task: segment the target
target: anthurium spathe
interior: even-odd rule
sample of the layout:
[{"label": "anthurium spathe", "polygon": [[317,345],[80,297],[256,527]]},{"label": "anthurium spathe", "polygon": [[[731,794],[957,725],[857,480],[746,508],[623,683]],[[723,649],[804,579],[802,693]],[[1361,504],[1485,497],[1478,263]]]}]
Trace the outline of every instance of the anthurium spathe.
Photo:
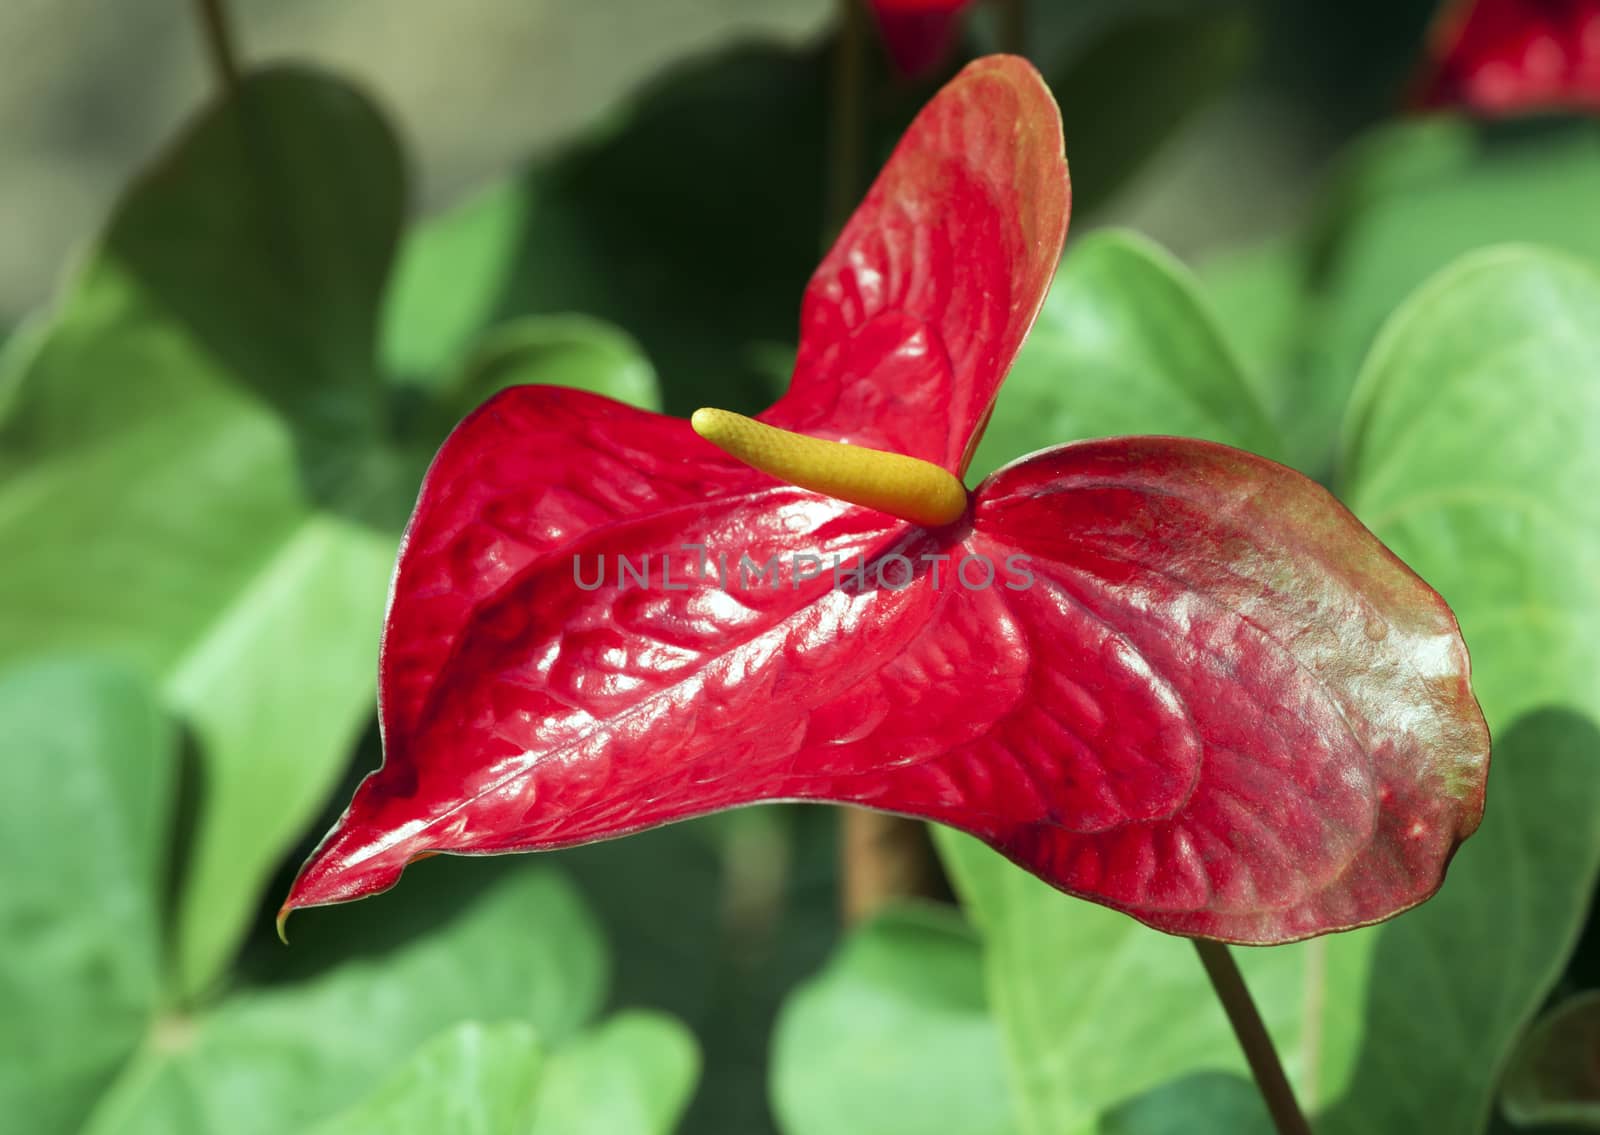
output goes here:
[{"label": "anthurium spathe", "polygon": [[1456,0],[1444,8],[1430,37],[1430,55],[1416,88],[1415,101],[1423,107],[1461,107],[1491,117],[1555,110],[1600,111],[1600,0]]},{"label": "anthurium spathe", "polygon": [[1064,237],[1071,195],[1056,107],[1038,75],[1020,58],[993,57],[969,65],[919,115],[807,288],[792,388],[757,421],[708,410],[688,424],[574,390],[526,385],[500,393],[457,427],[431,466],[399,557],[382,651],[381,710],[387,756],[299,875],[283,911],[383,891],[419,855],[560,848],[761,800],[834,800],[927,818],[971,832],[1062,890],[1113,906],[1167,932],[1269,943],[1378,920],[1427,898],[1481,813],[1488,744],[1455,622],[1446,605],[1318,485],[1273,462],[1215,444],[1171,438],[1114,438],[1048,449],[1000,470],[969,494],[960,482],[1002,379],[1045,297]]},{"label": "anthurium spathe", "polygon": [[939,66],[948,55],[955,39],[960,14],[972,0],[869,0],[869,6],[889,56],[899,70],[910,78],[923,75]]}]

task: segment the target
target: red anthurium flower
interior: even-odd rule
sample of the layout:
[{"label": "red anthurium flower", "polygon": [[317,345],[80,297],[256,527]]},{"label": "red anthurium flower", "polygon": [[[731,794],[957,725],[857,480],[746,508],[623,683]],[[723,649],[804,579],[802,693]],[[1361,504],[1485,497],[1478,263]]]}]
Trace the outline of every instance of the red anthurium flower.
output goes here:
[{"label": "red anthurium flower", "polygon": [[870,7],[889,55],[897,68],[905,75],[914,77],[926,74],[945,60],[955,39],[958,17],[972,0],[870,0]]},{"label": "red anthurium flower", "polygon": [[1445,8],[1430,37],[1430,58],[1418,85],[1414,101],[1422,107],[1462,106],[1491,117],[1546,110],[1600,110],[1600,0],[1465,0]]},{"label": "red anthurium flower", "polygon": [[808,287],[792,389],[757,421],[709,410],[684,423],[569,389],[529,386],[501,392],[459,426],[431,466],[399,558],[381,659],[385,760],[302,871],[283,910],[367,896],[394,885],[407,862],[430,852],[487,853],[563,847],[767,799],[847,802],[939,821],[973,833],[1050,883],[1176,933],[1269,943],[1378,920],[1427,898],[1481,814],[1488,734],[1469,688],[1467,655],[1447,606],[1321,488],[1287,468],[1220,445],[1172,438],[1124,438],[1067,445],[1012,463],[969,494],[958,478],[1050,282],[1065,234],[1070,194],[1056,105],[1026,61],[998,56],[969,65],[919,116]]}]

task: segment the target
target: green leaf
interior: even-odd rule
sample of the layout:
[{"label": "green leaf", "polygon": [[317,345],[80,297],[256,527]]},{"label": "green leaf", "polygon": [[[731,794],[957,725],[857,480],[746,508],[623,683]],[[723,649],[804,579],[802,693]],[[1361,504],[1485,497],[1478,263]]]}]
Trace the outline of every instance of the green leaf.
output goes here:
[{"label": "green leaf", "polygon": [[571,887],[549,870],[532,869],[508,877],[459,918],[389,956],[351,962],[302,984],[242,992],[195,1016],[170,1015],[159,1021],[144,1049],[99,1106],[86,1130],[92,1135],[203,1135],[224,1130],[233,1135],[269,1135],[302,1128],[345,1109],[377,1086],[391,1066],[447,1027],[464,1019],[525,1022],[553,1044],[564,1040],[593,1014],[604,994],[604,951],[590,916]]},{"label": "green leaf", "polygon": [[501,388],[526,383],[566,386],[604,395],[640,408],[660,411],[661,396],[654,372],[634,341],[621,331],[585,315],[528,316],[500,326],[481,338],[454,387],[458,413],[465,414]]},{"label": "green leaf", "polygon": [[1282,449],[1276,433],[1210,315],[1186,269],[1153,244],[1129,233],[1102,231],[1075,243],[1069,250],[1031,334],[997,399],[991,422],[974,458],[973,471],[982,474],[1029,452],[1083,438],[1128,434],[1171,434],[1225,441],[1272,457]]},{"label": "green leaf", "polygon": [[606,927],[617,961],[616,1003],[646,1005],[672,1014],[692,1028],[701,1045],[705,1074],[682,1129],[693,1132],[753,1133],[773,1130],[767,1090],[768,1046],[781,1005],[794,987],[819,969],[837,939],[837,818],[830,809],[776,806],[733,811],[558,853],[561,867],[571,872]]},{"label": "green leaf", "polygon": [[1600,637],[1587,632],[1600,601],[1600,410],[1600,272],[1573,259],[1533,249],[1502,248],[1471,256],[1436,278],[1398,313],[1370,358],[1350,407],[1340,492],[1362,519],[1448,599],[1462,621],[1474,663],[1474,686],[1492,724],[1508,725],[1525,711],[1552,703],[1591,713],[1600,684]]},{"label": "green leaf", "polygon": [[658,1013],[631,1012],[620,1014],[556,1051],[550,1059],[539,1089],[531,1135],[667,1135],[674,1130],[688,1103],[698,1072],[698,1056],[693,1036],[679,1023]]},{"label": "green leaf", "polygon": [[1109,1112],[1100,1125],[1099,1135],[1188,1135],[1196,1131],[1226,1132],[1232,1135],[1260,1132],[1264,1135],[1273,1130],[1269,1114],[1255,1084],[1250,1079],[1234,1074],[1202,1072],[1171,1081]]},{"label": "green leaf", "polygon": [[[1485,823],[1461,853],[1441,896],[1395,925],[1380,947],[1379,969],[1393,997],[1374,1001],[1375,1026],[1349,1105],[1348,1131],[1373,1123],[1423,1122],[1440,1132],[1477,1130],[1488,1111],[1492,1086],[1514,1039],[1547,992],[1574,944],[1600,861],[1600,752],[1594,724],[1600,713],[1600,501],[1593,489],[1600,475],[1600,273],[1577,260],[1532,249],[1506,247],[1468,257],[1428,284],[1388,325],[1364,370],[1351,407],[1343,470],[1343,493],[1365,522],[1451,601],[1474,659],[1474,685],[1497,740]],[[1449,1042],[1416,1046],[1415,1020],[1453,1020]],[[1408,1050],[1404,1073],[1382,1062]]]},{"label": "green leaf", "polygon": [[1434,119],[1392,127],[1372,137],[1354,154],[1317,233],[1312,283],[1316,298],[1294,401],[1299,405],[1301,444],[1322,446],[1324,462],[1362,362],[1384,322],[1416,288],[1463,254],[1493,244],[1515,241],[1537,242],[1600,260],[1600,211],[1592,206],[1600,196],[1600,124],[1581,121],[1506,125],[1488,130],[1459,119]]},{"label": "green leaf", "polygon": [[[1028,1135],[1071,1135],[1096,1131],[1107,1114],[1174,1078],[1199,1071],[1245,1072],[1242,1055],[1189,942],[1149,930],[1122,914],[1061,894],[970,838],[938,828],[938,844],[982,937],[990,1001],[1004,1034],[1020,1129]],[[1338,1093],[1347,1078],[1352,1051],[1361,1034],[1359,998],[1348,1002],[1323,995],[1330,984],[1359,989],[1363,956],[1328,957],[1324,939],[1296,946],[1234,951],[1304,1105]]]},{"label": "green leaf", "polygon": [[693,1037],[670,1017],[632,1011],[620,1015],[551,1052],[539,1042],[537,1030],[524,1023],[464,1023],[430,1041],[367,1099],[316,1129],[322,1135],[436,1135],[587,1135],[668,1135],[675,1127],[694,1084],[697,1061]]},{"label": "green leaf", "polygon": [[436,1135],[524,1135],[529,1129],[544,1056],[532,1026],[509,1022],[489,1025],[469,1021],[429,1041],[371,1097],[314,1130],[321,1135]]},{"label": "green leaf", "polygon": [[[1362,987],[1329,988],[1328,997],[1362,996],[1367,1036],[1343,1097],[1324,1116],[1318,1130],[1336,1135],[1425,1130],[1443,1135],[1476,1135],[1487,1123],[1495,1088],[1514,1041],[1558,977],[1577,940],[1600,861],[1600,733],[1591,719],[1559,708],[1524,715],[1513,726],[1498,725],[1485,823],[1459,853],[1438,896],[1379,929],[1368,982]],[[1330,958],[1346,947],[1342,938],[1330,941]]]},{"label": "green leaf", "polygon": [[[1306,426],[1296,376],[1298,342],[1306,316],[1306,254],[1298,240],[1280,239],[1242,250],[1231,251],[1207,261],[1198,269],[1205,295],[1230,343],[1236,348],[1251,386],[1286,440],[1300,438]],[[1287,451],[1296,464],[1309,466],[1308,457],[1323,459],[1329,439],[1324,435]]]},{"label": "green leaf", "polygon": [[954,912],[934,907],[906,907],[888,910],[854,932],[823,973],[796,991],[785,1006],[775,1037],[771,1077],[774,1106],[786,1135],[848,1135],[853,1132],[889,1135],[938,1131],[953,1135],[1008,1135],[1015,1130],[999,1032],[985,1005],[979,947],[969,928]]},{"label": "green leaf", "polygon": [[13,668],[0,675],[0,717],[6,737],[0,763],[0,1013],[0,1113],[39,1135],[75,1130],[98,1095],[142,1038],[158,1003],[163,975],[160,949],[162,901],[172,797],[176,786],[175,737],[149,690],[125,672],[94,661],[61,659]]},{"label": "green leaf", "polygon": [[1519,1126],[1566,1123],[1592,1128],[1600,1127],[1600,991],[1589,990],[1562,1001],[1536,1021],[1518,1045],[1505,1078],[1502,1099],[1505,1112]]},{"label": "green leaf", "polygon": [[0,661],[60,645],[106,651],[149,676],[187,717],[200,743],[199,814],[180,902],[175,943],[180,995],[191,996],[213,982],[236,946],[269,873],[322,803],[372,705],[377,639],[394,545],[428,453],[390,441],[371,355],[379,298],[400,206],[400,171],[393,139],[372,109],[337,81],[280,70],[250,77],[234,102],[210,109],[127,194],[51,322],[25,352],[9,356],[0,435]]}]

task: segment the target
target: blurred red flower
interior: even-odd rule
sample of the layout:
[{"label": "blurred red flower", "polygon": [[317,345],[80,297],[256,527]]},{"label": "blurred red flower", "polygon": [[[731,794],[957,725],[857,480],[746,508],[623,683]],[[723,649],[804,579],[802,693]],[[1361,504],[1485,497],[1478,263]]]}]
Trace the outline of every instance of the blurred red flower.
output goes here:
[{"label": "blurred red flower", "polygon": [[1600,0],[1466,0],[1443,9],[1430,35],[1429,55],[1415,88],[1414,103],[1421,107],[1461,107],[1486,116],[1504,116],[1551,110],[1600,111]]},{"label": "blurred red flower", "polygon": [[891,59],[902,73],[914,77],[926,74],[945,60],[954,42],[961,12],[971,4],[972,0],[870,0],[869,5]]}]

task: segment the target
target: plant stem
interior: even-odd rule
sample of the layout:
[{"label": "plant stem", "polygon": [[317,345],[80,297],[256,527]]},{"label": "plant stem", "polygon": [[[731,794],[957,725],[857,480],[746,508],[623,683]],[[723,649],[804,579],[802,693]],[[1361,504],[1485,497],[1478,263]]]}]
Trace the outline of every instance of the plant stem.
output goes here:
[{"label": "plant stem", "polygon": [[1300,1108],[1283,1070],[1279,1057],[1229,948],[1224,943],[1194,938],[1194,943],[1212,984],[1226,1012],[1279,1135],[1311,1135],[1311,1128]]},{"label": "plant stem", "polygon": [[225,0],[196,0],[197,13],[203,32],[207,52],[218,83],[229,95],[236,89],[239,79],[237,59],[225,6]]},{"label": "plant stem", "polygon": [[841,862],[840,899],[842,919],[847,926],[864,920],[893,899],[908,898],[948,899],[948,893],[925,825],[919,821],[856,807],[841,809]]},{"label": "plant stem", "polygon": [[1002,51],[1009,54],[1026,56],[1026,0],[999,0],[1001,10],[999,40]]},{"label": "plant stem", "polygon": [[839,0],[839,19],[832,75],[829,179],[823,238],[824,249],[830,246],[857,204],[860,195],[865,144],[867,13],[861,0]]}]

